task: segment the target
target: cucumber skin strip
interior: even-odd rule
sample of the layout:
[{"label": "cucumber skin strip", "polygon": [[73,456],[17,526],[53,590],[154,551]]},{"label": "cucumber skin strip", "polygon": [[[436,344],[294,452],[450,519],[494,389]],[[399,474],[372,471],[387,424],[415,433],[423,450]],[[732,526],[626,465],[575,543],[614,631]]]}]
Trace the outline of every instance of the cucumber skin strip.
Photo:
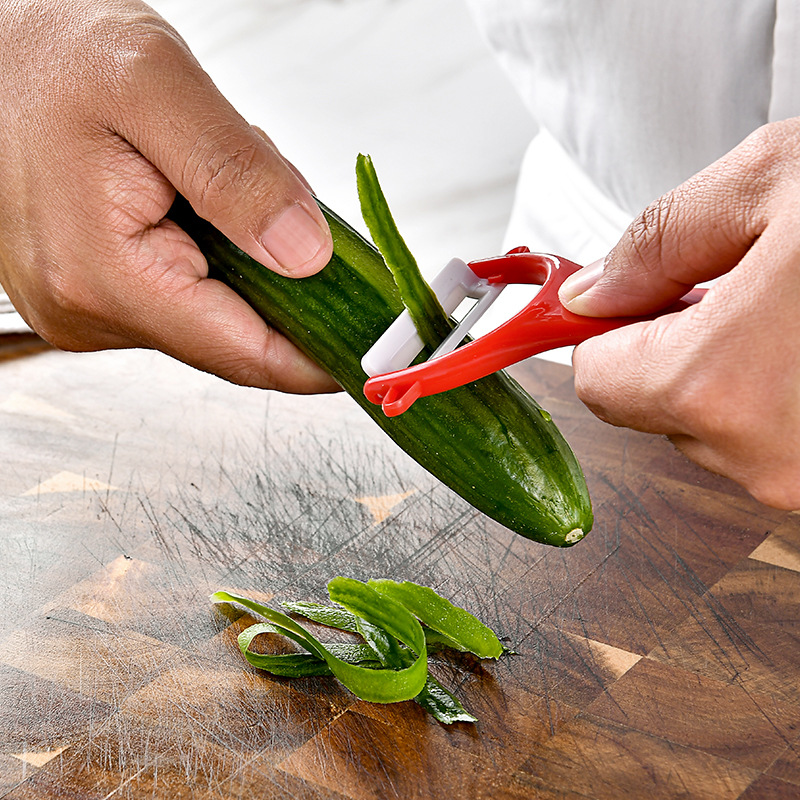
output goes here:
[{"label": "cucumber skin strip", "polygon": [[[333,676],[328,664],[311,653],[269,654],[255,653],[249,649],[251,643],[258,635],[269,634],[283,635],[279,629],[269,623],[258,623],[250,626],[238,635],[238,644],[246,660],[254,667],[281,677],[296,678]],[[423,688],[413,700],[442,724],[452,724],[456,722],[477,722],[477,718],[468,713],[457,699],[437,681],[429,675]],[[330,652],[349,663],[380,666],[374,648],[366,643],[335,643],[326,645]]]},{"label": "cucumber skin strip", "polygon": [[[374,602],[374,598],[381,596],[371,586],[349,578],[336,577],[327,585],[330,597],[355,615],[356,621],[366,641],[374,650],[381,662],[392,668],[406,668],[411,656],[392,646],[391,635],[415,649],[414,644],[405,640],[394,631],[394,619],[409,617],[415,622],[421,636],[420,647],[426,650],[426,639],[420,625],[404,605],[393,600],[385,606]],[[423,708],[444,724],[461,721],[466,722],[477,722],[476,718],[467,712],[458,700],[427,673],[423,687],[413,699]],[[363,625],[364,619],[372,630]],[[380,641],[387,634],[388,641]],[[374,613],[377,608],[381,613]]]},{"label": "cucumber skin strip", "polygon": [[393,599],[380,594],[372,587],[358,580],[339,576],[330,581],[327,588],[332,601],[339,604],[358,617],[381,628],[411,648],[418,657],[427,655],[424,633],[418,620],[406,607]]},{"label": "cucumber skin strip", "polygon": [[[274,634],[283,635],[284,632],[269,623],[259,623],[250,626],[239,634],[237,642],[243,655],[252,666],[278,676],[295,678],[304,677],[329,676],[333,674],[327,663],[311,653],[263,654],[254,652],[249,648],[256,637],[264,634]],[[354,664],[372,663],[379,664],[371,648],[359,643],[335,643],[326,645],[327,649],[338,658]]]},{"label": "cucumber skin strip", "polygon": [[478,723],[477,719],[465,709],[458,699],[437,681],[429,675],[423,690],[413,699],[436,719],[444,724],[452,724],[458,722]]},{"label": "cucumber skin strip", "polygon": [[[413,700],[440,722],[447,724],[458,722],[477,722],[477,718],[469,714],[457,698],[428,673],[424,687]],[[412,655],[400,647],[396,639],[381,628],[356,617],[356,625],[366,644],[385,667],[400,669],[407,667],[412,661]]]},{"label": "cucumber skin strip", "polygon": [[[352,579],[336,578],[328,586],[334,585],[355,608],[347,609],[357,613],[356,608],[363,610],[365,619],[372,622],[376,615],[367,607],[371,604],[389,610],[376,616],[388,618],[390,632],[417,652],[418,656],[411,666],[400,671],[384,670],[377,671],[351,664],[335,656],[320,642],[303,627],[286,615],[243,596],[221,591],[211,594],[211,601],[237,603],[259,614],[280,629],[295,635],[291,637],[310,652],[325,661],[333,674],[349,689],[359,697],[370,702],[389,703],[412,699],[423,689],[427,676],[427,655],[424,635],[418,621],[405,608],[382,596],[366,585]],[[402,611],[398,625],[390,618],[398,606]]]},{"label": "cucumber skin strip", "polygon": [[289,612],[303,616],[312,621],[329,627],[354,633],[358,633],[356,617],[350,612],[340,608],[304,601],[297,602],[282,602],[281,606]]},{"label": "cucumber skin strip", "polygon": [[[304,677],[329,676],[333,674],[325,662],[312,653],[270,655],[254,653],[248,648],[256,636],[267,633],[286,635],[286,630],[280,630],[270,623],[260,623],[248,627],[238,637],[239,647],[247,661],[254,667],[279,676],[295,678]],[[388,635],[378,627],[366,623],[370,638],[365,637],[365,644],[328,645],[328,649],[336,656],[351,663],[391,666],[401,668],[409,665],[410,655],[398,649],[392,651],[387,643],[376,646],[380,633],[388,640]],[[459,722],[476,723],[477,719],[466,710],[457,698],[429,674],[421,691],[412,699],[439,722],[447,725]],[[316,603],[302,602],[282,602],[282,606],[290,612],[302,615],[315,622],[341,630],[357,633],[362,626],[357,616],[343,609]],[[429,636],[436,641],[440,632],[423,629],[427,641]],[[455,642],[441,634],[444,643],[460,648]]]},{"label": "cucumber skin strip", "polygon": [[393,669],[398,669],[410,666],[405,661],[403,651],[400,646],[397,639],[389,635],[384,629],[363,620],[357,619],[358,632],[383,666]]},{"label": "cucumber skin strip", "polygon": [[[476,723],[478,719],[470,714],[453,694],[429,674],[424,687],[413,700],[440,722],[447,725],[459,722]],[[342,630],[355,632],[369,622],[359,626],[357,617],[345,610],[321,604],[306,602],[285,602],[281,605],[289,611],[305,616],[312,621]],[[426,638],[426,647],[430,650],[431,646],[444,646],[463,651],[461,645],[444,635],[430,628],[422,628]],[[369,649],[377,663],[387,664],[387,656],[388,646],[384,645],[379,653],[374,639],[365,637],[365,644],[361,646]],[[371,635],[380,629],[375,626],[369,626]],[[388,666],[401,666],[400,662]],[[342,658],[350,660],[343,655],[336,653]],[[245,653],[249,661],[255,665]]]},{"label": "cucumber skin strip", "polygon": [[371,579],[368,584],[383,596],[390,597],[406,608],[415,615],[426,625],[447,637],[465,650],[481,658],[498,658],[505,650],[493,631],[464,609],[454,605],[430,588],[407,581],[400,583],[387,579]]},{"label": "cucumber skin strip", "polygon": [[[306,601],[286,601],[281,603],[282,607],[287,611],[305,617],[313,622],[337,629],[354,633],[358,633],[357,617],[344,609]],[[429,627],[423,625],[423,629],[426,639],[426,646],[429,652],[433,649],[445,647],[463,652],[468,652],[462,645],[444,634]]]},{"label": "cucumber skin strip", "polygon": [[451,331],[452,327],[436,295],[424,279],[415,259],[400,234],[382,190],[371,157],[360,154],[357,159],[356,168],[357,186],[362,215],[372,238],[393,276],[402,300],[410,315],[421,338],[426,345],[435,349]]},{"label": "cucumber skin strip", "polygon": [[[270,654],[259,654],[250,650],[250,646],[256,637],[263,634],[286,635],[286,632],[269,623],[258,623],[250,626],[240,633],[237,639],[237,643],[244,657],[252,666],[283,677],[303,677],[330,674],[330,669],[325,662],[312,653]],[[289,637],[296,641],[296,637]]]}]

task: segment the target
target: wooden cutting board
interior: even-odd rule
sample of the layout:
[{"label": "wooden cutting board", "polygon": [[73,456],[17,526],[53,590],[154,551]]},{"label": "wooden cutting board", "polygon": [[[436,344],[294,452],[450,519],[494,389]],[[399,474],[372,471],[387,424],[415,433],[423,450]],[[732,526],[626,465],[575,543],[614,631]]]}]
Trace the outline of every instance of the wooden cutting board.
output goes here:
[{"label": "wooden cutting board", "polygon": [[[596,510],[595,531],[572,550],[556,550],[517,537],[478,514],[398,451],[346,397],[296,398],[231,386],[144,351],[80,355],[46,352],[0,361],[0,551],[3,611],[0,627],[0,798],[316,798],[330,800],[381,798],[797,798],[800,786],[800,517],[761,507],[730,483],[692,466],[660,438],[613,429],[596,420],[574,399],[570,369],[531,360],[516,375],[555,417],[585,467]],[[518,655],[487,664],[465,658],[437,665],[436,672],[480,721],[443,728],[411,702],[383,707],[359,701],[331,679],[279,680],[247,667],[237,650],[235,636],[251,618],[208,602],[209,593],[223,587],[267,600],[326,599],[325,583],[338,574],[413,580],[431,585],[496,628]]]}]

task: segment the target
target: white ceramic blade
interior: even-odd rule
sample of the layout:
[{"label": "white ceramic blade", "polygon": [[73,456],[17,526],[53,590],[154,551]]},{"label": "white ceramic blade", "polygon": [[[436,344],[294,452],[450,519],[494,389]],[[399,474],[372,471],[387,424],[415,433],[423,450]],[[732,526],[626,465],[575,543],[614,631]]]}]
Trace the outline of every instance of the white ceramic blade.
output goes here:
[{"label": "white ceramic blade", "polygon": [[[431,282],[431,287],[438,298],[446,314],[450,316],[467,297],[479,300],[456,329],[444,341],[437,352],[438,356],[455,349],[468,332],[470,327],[478,320],[505,287],[505,284],[491,284],[475,275],[463,260],[454,257]],[[404,310],[363,357],[361,363],[365,373],[371,377],[402,369],[408,366],[421,351],[424,345],[408,312]]]}]

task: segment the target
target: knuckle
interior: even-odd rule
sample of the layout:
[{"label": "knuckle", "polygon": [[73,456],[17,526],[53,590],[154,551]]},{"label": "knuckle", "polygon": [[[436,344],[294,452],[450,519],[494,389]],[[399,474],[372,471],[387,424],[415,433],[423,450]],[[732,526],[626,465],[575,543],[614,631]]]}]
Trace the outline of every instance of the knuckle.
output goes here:
[{"label": "knuckle", "polygon": [[97,295],[78,270],[68,271],[51,267],[40,272],[40,280],[38,291],[41,300],[31,312],[30,324],[40,337],[60,350],[79,351],[92,349],[88,342],[90,331],[96,322],[101,320],[100,305]]},{"label": "knuckle", "polygon": [[50,304],[60,317],[81,313],[85,310],[87,294],[89,290],[81,276],[74,271],[66,271],[55,268],[42,271],[42,289]]},{"label": "knuckle", "polygon": [[631,416],[632,405],[629,401],[631,388],[625,376],[629,374],[626,370],[616,369],[616,357],[612,354],[606,353],[600,343],[589,341],[576,348],[573,355],[575,394],[594,415],[606,423],[618,426],[634,427],[635,423]]},{"label": "knuckle", "polygon": [[675,205],[675,196],[673,192],[668,192],[646,207],[631,224],[626,231],[625,236],[628,245],[627,249],[630,256],[641,267],[653,267],[661,262],[663,234],[669,224],[672,217]]},{"label": "knuckle", "polygon": [[716,440],[720,434],[721,417],[717,409],[710,410],[707,389],[691,379],[674,383],[670,386],[665,388],[663,395],[663,407],[668,410],[669,415],[673,421],[672,428],[679,432],[687,431],[705,441]]},{"label": "knuckle", "polygon": [[762,125],[750,134],[742,143],[741,148],[746,154],[747,161],[753,168],[755,173],[766,173],[774,167],[776,158],[790,139],[790,132],[792,127],[785,122],[776,122]]},{"label": "knuckle", "polygon": [[596,380],[595,360],[592,355],[591,348],[591,343],[584,343],[575,348],[573,354],[574,390],[577,397],[598,416],[602,409],[602,401],[598,388],[604,385]]},{"label": "knuckle", "polygon": [[710,375],[710,370],[696,370],[688,369],[669,387],[665,387],[664,398],[665,407],[669,408],[680,429],[687,431],[700,440],[709,443],[720,442],[730,438],[731,433],[740,430],[746,423],[743,404],[732,401],[724,381],[718,377]]},{"label": "knuckle", "polygon": [[584,370],[580,368],[576,361],[574,379],[574,390],[577,397],[593,414],[604,421],[610,421],[603,415],[603,405],[602,398],[598,396],[593,383]]},{"label": "knuckle", "polygon": [[142,9],[132,13],[126,9],[124,21],[120,17],[120,12],[111,10],[95,15],[89,24],[95,33],[90,40],[98,44],[93,67],[103,73],[104,78],[114,85],[122,98],[134,97],[152,83],[153,64],[159,65],[158,76],[160,81],[171,75],[179,76],[187,60],[193,59],[187,45],[177,32],[162,18],[154,12]]},{"label": "knuckle", "polygon": [[[766,124],[758,128],[745,139],[731,154],[737,164],[743,167],[735,171],[737,181],[735,188],[737,196],[747,198],[767,196],[773,193],[776,187],[783,185],[787,178],[791,178],[793,183],[797,180],[792,169],[787,169],[787,165],[800,161],[800,120],[790,119]],[[748,210],[752,215],[751,203],[742,203]]]},{"label": "knuckle", "polygon": [[205,214],[221,212],[227,208],[231,193],[240,192],[251,183],[260,154],[260,144],[254,140],[242,141],[241,129],[236,128],[233,130],[221,131],[197,146],[184,167],[183,184],[193,189],[193,202],[200,212]]}]

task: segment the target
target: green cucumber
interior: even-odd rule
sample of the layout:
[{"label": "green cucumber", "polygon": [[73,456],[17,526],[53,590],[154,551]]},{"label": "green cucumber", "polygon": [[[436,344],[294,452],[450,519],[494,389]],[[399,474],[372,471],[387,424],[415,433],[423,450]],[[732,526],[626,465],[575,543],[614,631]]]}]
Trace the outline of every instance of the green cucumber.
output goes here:
[{"label": "green cucumber", "polygon": [[547,413],[504,371],[448,392],[420,399],[404,414],[390,418],[363,396],[363,385],[367,378],[361,367],[361,358],[404,308],[398,289],[378,250],[320,202],[333,236],[334,252],[331,261],[319,274],[298,280],[276,274],[241,251],[209,223],[197,216],[185,199],[178,197],[169,216],[192,237],[208,261],[211,276],[229,285],[267,321],[325,369],[404,451],[477,509],[518,534],[549,545],[571,546],[590,531],[593,519],[590,499],[581,469],[571,449]]}]

